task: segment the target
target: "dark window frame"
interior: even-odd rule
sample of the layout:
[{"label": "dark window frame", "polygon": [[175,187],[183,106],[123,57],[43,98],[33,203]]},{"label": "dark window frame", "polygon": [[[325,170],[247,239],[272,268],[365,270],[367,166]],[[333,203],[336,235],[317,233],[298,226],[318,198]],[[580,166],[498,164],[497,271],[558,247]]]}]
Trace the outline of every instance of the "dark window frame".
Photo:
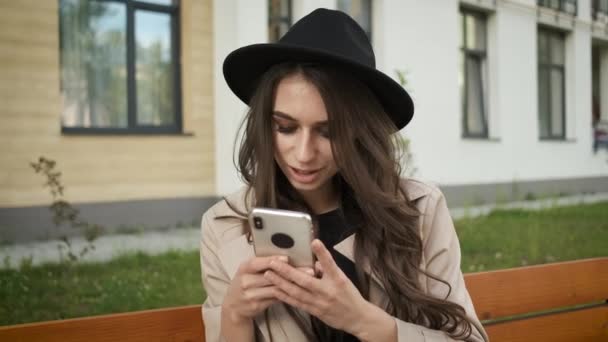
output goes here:
[{"label": "dark window frame", "polygon": [[[566,61],[564,60],[562,64],[556,64],[552,62],[541,62],[539,53],[537,60],[538,65],[537,74],[538,80],[537,84],[538,94],[538,104],[539,140],[566,140],[566,132],[567,128],[566,115]],[[561,101],[561,109],[562,131],[560,135],[553,134],[553,118],[552,114],[554,109],[552,107],[553,102],[551,97],[553,84],[550,77],[549,78],[547,83],[549,87],[549,102],[547,107],[549,111],[548,119],[548,135],[543,137],[540,123],[541,125],[541,114],[540,109],[541,105],[540,100],[540,81],[541,69],[545,69],[550,76],[552,71],[560,71],[562,76],[561,89],[562,98]],[[543,34],[547,35],[548,38],[558,37],[562,40],[564,48],[564,59],[566,55],[565,51],[566,33],[555,29],[539,26],[538,29],[538,35]],[[553,61],[552,49],[550,45],[548,48],[548,60]],[[537,54],[539,48],[537,46]]]},{"label": "dark window frame", "polygon": [[293,21],[293,5],[292,0],[287,0],[287,16],[276,16],[272,15],[271,7],[272,5],[272,0],[269,0],[268,5],[268,30],[269,34],[268,37],[270,43],[278,41],[282,37],[271,37],[272,27],[276,26],[275,25],[280,27],[281,24],[286,24],[288,28],[293,24],[292,19]]},{"label": "dark window frame", "polygon": [[593,20],[597,20],[598,18],[598,13],[602,13],[606,16],[608,16],[608,1],[604,0],[605,4],[602,5],[604,6],[600,6],[600,0],[591,0],[591,12]]},{"label": "dark window frame", "polygon": [[[489,139],[488,116],[488,112],[486,106],[487,89],[483,78],[484,70],[480,71],[481,78],[479,82],[482,95],[479,100],[479,104],[482,111],[482,121],[483,131],[480,133],[473,133],[469,131],[468,126],[469,107],[468,98],[468,58],[476,59],[482,67],[487,64],[487,15],[482,12],[473,10],[466,8],[459,8],[463,19],[460,24],[462,37],[461,38],[462,46],[460,47],[461,53],[463,72],[464,91],[462,105],[462,138],[478,138]],[[485,28],[486,38],[484,50],[474,49],[467,48],[467,40],[466,16],[472,16],[483,21]]]},{"label": "dark window frame", "polygon": [[[183,130],[180,48],[181,44],[180,39],[181,35],[180,30],[179,0],[172,0],[170,5],[164,5],[132,0],[90,0],[98,2],[112,2],[126,4],[126,42],[127,94],[127,127],[68,127],[61,125],[61,134],[84,134],[89,135],[104,134],[181,134]],[[139,10],[168,14],[171,21],[171,51],[173,78],[173,95],[174,123],[170,125],[137,125],[137,93],[135,75],[135,12]],[[61,16],[58,21],[61,29]]]},{"label": "dark window frame", "polygon": [[[552,9],[569,15],[578,16],[578,0],[537,0],[537,6]],[[574,13],[567,12],[565,8],[567,4],[574,4]],[[555,2],[557,2],[557,6],[555,6]]]}]

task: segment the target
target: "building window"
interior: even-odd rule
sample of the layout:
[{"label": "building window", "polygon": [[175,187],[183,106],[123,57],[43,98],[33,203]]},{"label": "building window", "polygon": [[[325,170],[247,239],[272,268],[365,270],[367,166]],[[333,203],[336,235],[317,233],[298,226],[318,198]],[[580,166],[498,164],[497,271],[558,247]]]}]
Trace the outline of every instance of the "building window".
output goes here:
[{"label": "building window", "polygon": [[475,137],[488,138],[488,128],[486,102],[486,62],[487,58],[486,17],[484,14],[468,10],[461,10],[460,14],[461,36],[461,61],[459,81],[461,96],[463,115],[463,137]]},{"label": "building window", "polygon": [[268,22],[269,42],[276,42],[288,31],[292,23],[292,0],[269,0],[268,5],[269,5]]},{"label": "building window", "polygon": [[371,41],[372,35],[372,19],[371,21],[372,13],[372,9],[371,0],[337,0],[337,9],[348,14],[350,16],[361,26]]},{"label": "building window", "polygon": [[608,0],[592,0],[592,18],[597,21],[601,21],[604,22],[608,21]]},{"label": "building window", "polygon": [[566,13],[575,16],[577,15],[577,0],[537,0],[537,5],[541,7],[549,8],[554,10]]},{"label": "building window", "polygon": [[60,0],[60,40],[61,92],[63,104],[62,121],[62,131],[66,133],[75,132],[96,132],[119,133],[123,132],[162,133],[181,131],[181,119],[178,52],[178,6],[175,0],[134,1],[130,0]]},{"label": "building window", "polygon": [[594,41],[592,45],[592,68],[591,72],[592,78],[592,123],[594,135],[594,152],[599,148],[603,148],[608,151],[608,66],[608,44],[601,41]]},{"label": "building window", "polygon": [[538,29],[538,86],[539,133],[541,139],[565,139],[565,34],[559,31],[542,28]]}]

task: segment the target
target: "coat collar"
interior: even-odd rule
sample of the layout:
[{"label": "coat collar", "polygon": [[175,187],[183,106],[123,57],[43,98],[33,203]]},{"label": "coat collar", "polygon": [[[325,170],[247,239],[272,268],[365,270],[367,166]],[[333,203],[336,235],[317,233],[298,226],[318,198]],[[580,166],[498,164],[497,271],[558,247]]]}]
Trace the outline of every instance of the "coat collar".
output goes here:
[{"label": "coat collar", "polygon": [[[244,186],[236,192],[224,197],[237,211],[244,213],[248,213],[252,207],[253,199],[253,194],[251,193],[247,194],[247,186]],[[409,201],[414,201],[430,193],[430,188],[420,181],[412,179],[402,179],[400,185],[405,191]],[[220,219],[232,217],[233,218],[244,218],[227,205],[225,200],[224,200],[216,211],[216,218]]]},{"label": "coat collar", "polygon": [[[219,251],[221,260],[229,274],[230,278],[233,277],[241,262],[254,256],[254,250],[244,234],[222,246]],[[410,179],[402,179],[401,186],[405,189],[407,197],[411,201],[415,201],[429,194],[431,190],[429,186],[419,181]],[[225,197],[238,212],[246,213],[250,210],[252,202],[252,194],[247,195],[246,187],[242,187],[239,191]],[[236,219],[233,229],[241,229],[242,219],[246,218],[238,213],[227,205],[225,201],[221,201],[215,212],[215,219],[219,220]],[[353,234],[334,246],[335,250],[353,262],[355,262],[354,253],[354,245],[356,234]],[[374,279],[380,285],[381,283],[371,270],[371,265],[366,262],[361,268]]]},{"label": "coat collar", "polygon": [[[405,190],[409,201],[415,201],[429,194],[430,190],[430,187],[419,181],[410,179],[402,179],[401,185]],[[354,233],[333,247],[334,249],[353,262],[355,262],[354,255],[354,245],[356,233]],[[379,280],[371,270],[371,266],[367,261],[362,265],[362,269],[367,273],[371,275],[372,279],[376,280],[380,285],[381,283]]]}]

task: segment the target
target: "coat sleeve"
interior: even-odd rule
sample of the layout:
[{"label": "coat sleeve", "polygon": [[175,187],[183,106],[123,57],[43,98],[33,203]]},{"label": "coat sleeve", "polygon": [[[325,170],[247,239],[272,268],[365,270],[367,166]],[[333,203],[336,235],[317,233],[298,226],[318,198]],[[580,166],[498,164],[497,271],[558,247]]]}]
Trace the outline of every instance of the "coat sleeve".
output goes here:
[{"label": "coat sleeve", "polygon": [[207,296],[202,306],[202,317],[204,325],[206,342],[218,342],[223,340],[220,335],[221,319],[221,306],[226,292],[230,284],[230,279],[224,270],[218,256],[219,242],[212,229],[213,213],[211,208],[203,216],[201,224],[200,259],[201,271],[203,288],[205,289]]},{"label": "coat sleeve", "polygon": [[[429,196],[427,207],[422,216],[423,259],[426,264],[426,272],[448,282],[451,287],[451,292],[445,284],[428,277],[424,277],[427,291],[431,296],[448,300],[460,305],[465,309],[467,317],[474,323],[471,327],[472,333],[467,341],[476,342],[489,341],[487,336],[475,312],[473,304],[465,285],[463,275],[460,268],[461,257],[459,241],[443,194],[436,187]],[[454,341],[446,332],[431,329],[397,319],[398,342],[427,342]]]}]

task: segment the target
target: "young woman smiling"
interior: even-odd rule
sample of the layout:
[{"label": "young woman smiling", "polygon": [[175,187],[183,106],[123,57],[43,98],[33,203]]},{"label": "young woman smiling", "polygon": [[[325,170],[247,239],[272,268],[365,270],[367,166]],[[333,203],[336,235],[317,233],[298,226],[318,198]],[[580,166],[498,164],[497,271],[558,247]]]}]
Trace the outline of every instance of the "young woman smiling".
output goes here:
[{"label": "young woman smiling", "polygon": [[[408,124],[413,115],[413,104],[407,92],[397,83],[376,69],[372,48],[363,30],[349,17],[342,12],[320,9],[299,20],[278,43],[249,45],[232,52],[224,61],[224,75],[233,92],[250,107],[244,123],[244,134],[238,157],[239,172],[246,184],[242,190],[227,197],[206,212],[202,221],[201,261],[203,284],[208,294],[202,309],[207,341],[441,341],[452,340],[487,341],[487,337],[476,315],[460,270],[460,248],[444,197],[436,187],[414,180],[401,178],[396,132]],[[255,257],[250,241],[250,229],[245,218],[252,207],[268,207],[304,211],[313,215],[317,237],[311,244],[317,259],[314,269],[295,269],[281,257]]]}]

